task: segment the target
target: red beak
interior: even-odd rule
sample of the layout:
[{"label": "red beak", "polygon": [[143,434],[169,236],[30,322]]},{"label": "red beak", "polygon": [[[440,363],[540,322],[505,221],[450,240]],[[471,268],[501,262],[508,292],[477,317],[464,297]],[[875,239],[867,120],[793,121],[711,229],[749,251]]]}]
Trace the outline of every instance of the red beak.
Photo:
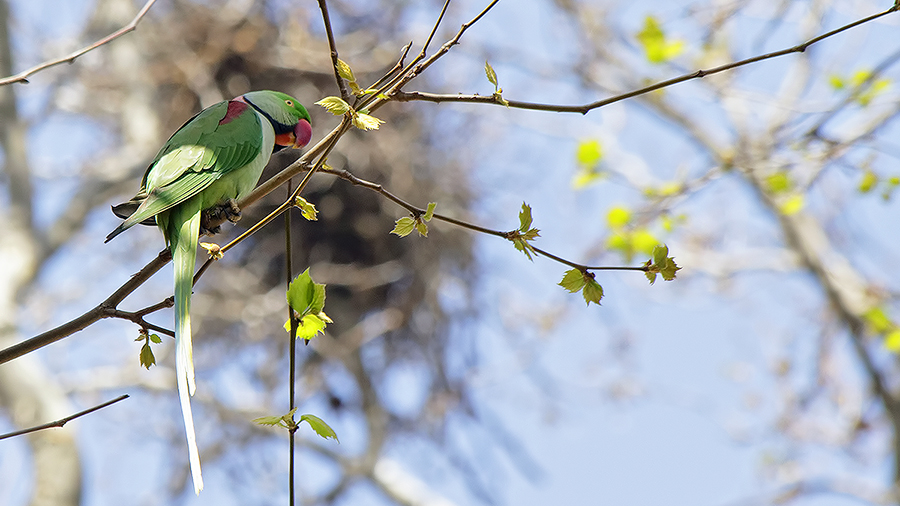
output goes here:
[{"label": "red beak", "polygon": [[302,148],[310,142],[312,134],[312,129],[310,123],[304,119],[300,119],[293,131],[292,131],[276,135],[275,143],[280,146],[295,148]]}]

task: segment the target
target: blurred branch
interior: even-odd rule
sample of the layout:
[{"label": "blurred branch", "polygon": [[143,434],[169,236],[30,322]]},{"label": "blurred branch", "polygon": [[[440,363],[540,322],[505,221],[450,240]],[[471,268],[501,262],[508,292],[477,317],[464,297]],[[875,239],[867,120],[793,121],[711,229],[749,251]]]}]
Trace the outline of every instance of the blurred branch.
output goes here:
[{"label": "blurred branch", "polygon": [[66,417],[53,422],[49,422],[41,425],[0,435],[0,440],[30,433],[49,428],[62,428],[67,422],[99,410],[103,408],[128,398],[129,394],[124,394],[116,398]]},{"label": "blurred branch", "polygon": [[884,72],[900,60],[900,49],[887,57],[874,68],[862,82],[852,88],[837,107],[832,108],[812,127],[806,132],[805,137],[820,137],[821,131],[825,124],[835,117],[849,105],[857,101],[862,94],[869,89]]},{"label": "blurred branch", "polygon": [[702,69],[619,95],[582,105],[565,105],[529,102],[505,99],[499,94],[489,95],[438,94],[415,91],[411,92],[395,91],[390,97],[400,102],[417,101],[425,101],[437,103],[448,102],[476,103],[506,106],[512,108],[553,112],[560,112],[585,114],[595,109],[677,84],[682,82],[715,74],[754,63],[798,52],[802,53],[808,48],[816,43],[857,26],[877,19],[900,9],[897,4],[887,10],[853,22],[813,38],[793,47],[744,59],[708,69]]},{"label": "blurred branch", "polygon": [[148,0],[130,23],[104,38],[90,45],[76,51],[64,57],[58,59],[47,61],[15,75],[0,79],[0,86],[6,85],[19,82],[28,84],[28,77],[42,70],[64,63],[71,63],[77,58],[88,52],[106,44],[136,29],[137,25],[157,0]]}]

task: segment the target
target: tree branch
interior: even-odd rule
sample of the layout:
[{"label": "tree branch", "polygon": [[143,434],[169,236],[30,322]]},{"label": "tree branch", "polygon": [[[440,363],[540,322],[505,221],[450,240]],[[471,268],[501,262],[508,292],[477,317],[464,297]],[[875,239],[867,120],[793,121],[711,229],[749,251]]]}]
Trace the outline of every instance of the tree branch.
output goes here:
[{"label": "tree branch", "polygon": [[66,417],[53,422],[49,422],[44,424],[0,435],[0,440],[35,432],[49,428],[62,428],[67,422],[99,410],[103,408],[128,398],[129,394],[124,394],[116,398]]},{"label": "tree branch", "polygon": [[0,364],[4,363],[58,341],[85,328],[102,319],[116,316],[116,308],[119,303],[171,260],[171,254],[168,249],[163,249],[155,259],[150,262],[105,300],[95,307],[80,316],[53,329],[27,340],[4,349],[0,351]]},{"label": "tree branch", "polygon": [[321,11],[326,32],[327,41],[328,41],[334,74],[342,99],[349,104],[350,101],[350,94],[345,81],[341,76],[338,69],[338,65],[339,58],[336,46],[326,0],[317,0]]},{"label": "tree branch", "polygon": [[609,98],[581,105],[565,105],[530,102],[504,99],[499,95],[482,96],[477,94],[465,95],[436,94],[415,91],[411,92],[396,91],[390,97],[401,102],[413,101],[478,103],[483,104],[501,105],[513,108],[542,111],[586,114],[595,109],[677,84],[682,82],[715,74],[750,64],[798,52],[802,52],[816,43],[854,27],[877,19],[900,9],[896,4],[887,10],[850,23],[831,31],[825,33],[793,47],[744,59],[708,69],[702,69]]},{"label": "tree branch", "polygon": [[77,58],[84,54],[110,42],[136,29],[137,25],[157,0],[148,0],[130,23],[129,23],[115,32],[94,43],[61,58],[45,62],[17,74],[4,78],[0,79],[0,86],[6,85],[19,82],[28,84],[28,77],[38,72],[63,63],[71,63]]}]

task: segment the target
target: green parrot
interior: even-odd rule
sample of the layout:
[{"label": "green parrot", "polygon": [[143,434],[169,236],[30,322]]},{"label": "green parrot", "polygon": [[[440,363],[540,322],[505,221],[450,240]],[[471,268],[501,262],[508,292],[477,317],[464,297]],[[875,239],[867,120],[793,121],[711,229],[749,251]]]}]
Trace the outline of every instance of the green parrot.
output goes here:
[{"label": "green parrot", "polygon": [[190,313],[193,276],[203,211],[222,208],[232,221],[240,214],[234,201],[248,195],[255,187],[272,153],[286,147],[301,148],[310,141],[312,132],[309,113],[294,97],[276,91],[255,91],[208,107],[186,122],[162,147],[144,174],[140,191],[129,202],[113,207],[114,214],[126,219],[106,237],[106,242],[138,223],[158,225],[173,256],[177,384],[188,444],[191,470],[196,494],[203,488],[199,455],[189,397],[195,392]]}]

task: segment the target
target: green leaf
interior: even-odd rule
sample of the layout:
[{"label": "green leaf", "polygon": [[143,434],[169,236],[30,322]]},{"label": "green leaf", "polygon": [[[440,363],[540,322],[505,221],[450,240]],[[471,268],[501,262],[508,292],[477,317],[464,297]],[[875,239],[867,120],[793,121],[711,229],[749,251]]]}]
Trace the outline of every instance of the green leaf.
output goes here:
[{"label": "green leaf", "polygon": [[887,332],[895,326],[882,307],[874,307],[863,313],[863,318],[874,333],[883,334]]},{"label": "green leaf", "polygon": [[315,206],[302,197],[299,196],[295,198],[294,206],[299,208],[303,217],[309,221],[317,221],[317,210]]},{"label": "green leaf", "polygon": [[494,85],[495,89],[495,92],[499,91],[499,87],[498,83],[497,74],[489,63],[485,60],[485,73],[490,83]]},{"label": "green leaf", "polygon": [[324,334],[326,323],[319,315],[323,315],[325,313],[320,313],[316,314],[308,314],[298,321],[297,332],[296,337],[302,339],[309,341],[310,340],[320,333]]},{"label": "green leaf", "polygon": [[274,426],[277,425],[289,429],[296,426],[293,417],[297,409],[295,406],[286,414],[279,416],[265,416],[251,420],[255,423],[262,425]]},{"label": "green leaf", "polygon": [[582,289],[585,285],[585,274],[578,269],[574,268],[565,272],[564,276],[558,284],[571,293],[576,293]]},{"label": "green leaf", "polygon": [[600,301],[603,296],[603,291],[602,287],[592,276],[590,279],[586,279],[586,281],[582,291],[582,294],[587,305],[588,305],[592,302],[600,306]]},{"label": "green leaf", "polygon": [[523,202],[521,210],[519,214],[520,224],[519,231],[524,233],[530,229],[532,222],[532,214],[530,206],[524,202]]},{"label": "green leaf", "polygon": [[607,217],[607,223],[610,228],[616,230],[624,228],[631,220],[631,212],[625,207],[618,206],[608,210]]},{"label": "green leaf", "polygon": [[641,228],[634,231],[631,235],[631,246],[635,252],[639,252],[647,254],[651,254],[659,243],[659,241],[647,228]]},{"label": "green leaf", "polygon": [[[516,249],[522,252],[526,255],[528,259],[533,261],[533,257],[536,253],[532,245],[527,242],[522,236],[519,237],[512,240]],[[534,229],[536,233],[536,229]]]},{"label": "green leaf", "polygon": [[578,164],[583,167],[590,168],[594,168],[601,160],[603,156],[603,151],[601,143],[597,140],[584,140],[578,144],[576,151],[576,159]]},{"label": "green leaf", "polygon": [[785,193],[789,191],[793,188],[793,183],[790,177],[786,171],[780,171],[770,175],[766,178],[766,182],[769,192],[776,194]]},{"label": "green leaf", "polygon": [[436,203],[433,202],[428,204],[426,212],[423,217],[424,221],[425,221],[427,222],[431,220],[434,214],[434,211],[436,207]]},{"label": "green leaf", "polygon": [[668,256],[669,251],[666,245],[657,245],[653,250],[652,255],[652,259],[647,261],[644,265],[647,270],[645,274],[651,285],[655,283],[657,274],[661,275],[665,281],[675,280],[677,271],[681,269],[675,262],[673,257]]},{"label": "green leaf", "polygon": [[362,130],[377,130],[384,121],[365,113],[357,113],[353,115],[352,122],[355,127]]},{"label": "green leaf", "polygon": [[303,273],[295,278],[291,283],[287,292],[287,299],[290,307],[301,319],[307,315],[320,313],[323,310],[325,297],[325,285],[316,283],[312,279],[307,268]]},{"label": "green leaf", "polygon": [[643,29],[637,34],[637,38],[643,47],[648,61],[656,64],[663,63],[677,56],[683,52],[684,48],[684,42],[679,40],[667,40],[658,20],[653,15],[648,15],[645,19]]},{"label": "green leaf", "polygon": [[420,236],[427,237],[428,231],[427,224],[420,219],[416,219],[415,222],[415,227]]},{"label": "green leaf", "polygon": [[325,439],[332,438],[337,442],[339,442],[338,438],[334,430],[325,422],[317,416],[310,414],[305,414],[300,417],[300,423],[307,422],[314,431],[321,437]]},{"label": "green leaf", "polygon": [[595,168],[581,168],[576,173],[572,181],[572,185],[574,189],[579,190],[603,178],[607,174]]},{"label": "green leaf", "polygon": [[310,313],[315,314],[322,312],[324,308],[326,295],[325,288],[325,284],[313,283],[313,287],[312,300],[310,304]]},{"label": "green leaf", "polygon": [[282,421],[282,416],[265,416],[263,417],[256,418],[251,421],[260,425],[264,425],[271,426],[280,425]]},{"label": "green leaf", "polygon": [[781,213],[789,216],[797,213],[802,210],[805,204],[805,200],[802,194],[797,193],[790,196],[787,199],[783,200],[779,206]]},{"label": "green leaf", "polygon": [[846,83],[842,77],[836,74],[832,74],[828,79],[829,85],[836,91],[841,90],[846,87]]},{"label": "green leaf", "polygon": [[401,237],[404,237],[408,235],[414,230],[416,222],[413,218],[409,217],[403,217],[395,221],[395,226],[391,233],[395,234]]},{"label": "green leaf", "polygon": [[654,264],[660,264],[664,262],[668,255],[668,250],[667,246],[663,244],[664,245],[658,245],[653,248],[652,255],[652,259]]},{"label": "green leaf", "polygon": [[350,106],[344,100],[339,97],[333,96],[329,96],[314,103],[321,106],[334,115],[341,116],[351,110]]},{"label": "green leaf", "polygon": [[160,344],[161,342],[161,338],[156,334],[151,334],[147,337],[149,337],[150,341],[156,344]]},{"label": "green leaf", "polygon": [[891,351],[896,353],[900,352],[900,329],[894,329],[885,336],[884,344],[887,349]]},{"label": "green leaf", "polygon": [[155,357],[149,344],[150,343],[145,342],[140,351],[140,364],[149,370],[151,366],[156,364]]},{"label": "green leaf", "polygon": [[347,63],[342,60],[338,59],[336,67],[339,75],[344,79],[350,82],[356,82],[353,72],[351,68]]}]

